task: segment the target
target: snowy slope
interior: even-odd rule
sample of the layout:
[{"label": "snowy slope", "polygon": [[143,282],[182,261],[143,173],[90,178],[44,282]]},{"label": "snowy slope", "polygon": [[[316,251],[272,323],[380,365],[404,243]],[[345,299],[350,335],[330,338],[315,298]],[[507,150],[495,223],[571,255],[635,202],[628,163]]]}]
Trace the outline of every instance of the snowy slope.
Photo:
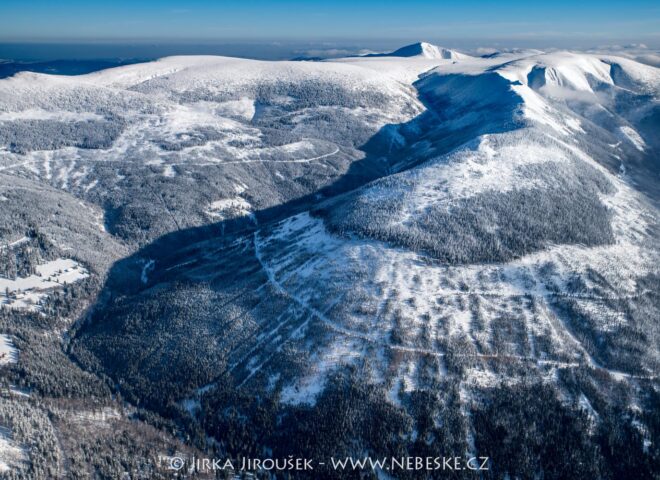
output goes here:
[{"label": "snowy slope", "polygon": [[[342,63],[266,62],[218,57],[172,57],[153,62],[121,67],[72,78],[24,73],[0,82],[0,170],[33,178],[113,210],[107,224],[111,231],[128,240],[140,242],[183,227],[208,224],[218,218],[208,214],[214,204],[235,197],[239,188],[242,200],[261,210],[331,185],[365,155],[359,148],[385,125],[405,122],[424,110],[412,87],[372,70]],[[138,189],[135,178],[150,179],[151,189]],[[374,166],[367,162],[356,175],[373,175]],[[190,182],[204,182],[202,188],[189,190]],[[140,217],[139,227],[133,219]]]},{"label": "snowy slope", "polygon": [[[637,146],[648,143],[637,128],[643,116],[637,108],[621,107],[622,99],[632,99],[645,111],[656,107],[658,71],[626,60],[568,53],[473,60],[451,63],[430,59],[354,58],[326,64],[349,64],[367,79],[393,61],[401,68],[394,75],[375,75],[405,84],[417,69],[415,88],[425,110],[398,130],[398,141],[386,151],[393,173],[354,191],[318,203],[314,208],[225,243],[209,240],[159,255],[145,291],[110,308],[109,319],[128,308],[147,308],[159,299],[157,285],[183,284],[177,295],[186,314],[225,342],[220,350],[207,343],[204,348],[240,388],[269,392],[279,384],[282,404],[314,404],[332,381],[332,375],[350,365],[364,373],[365,379],[387,392],[388,402],[403,404],[406,393],[427,389],[439,379],[461,382],[466,391],[519,381],[521,365],[548,382],[557,382],[557,373],[580,369],[618,381],[655,378],[659,364],[656,333],[650,333],[629,351],[625,332],[645,332],[659,307],[644,304],[658,275],[657,208],[619,172],[646,156]],[[205,314],[185,308],[193,297],[206,307],[228,300],[235,315],[210,325]],[[91,328],[80,342],[103,357],[103,320],[97,330]],[[149,248],[125,262],[123,273],[130,276],[145,259],[159,253]],[[160,77],[140,83],[141,89],[163,93],[170,80]],[[149,361],[153,368],[179,361],[163,351]],[[204,384],[220,387],[225,376],[204,374]],[[161,381],[144,373],[134,383]],[[218,205],[247,206],[234,198]],[[173,72],[172,85],[190,85],[189,81],[178,80]],[[416,158],[417,166],[399,162],[400,158]],[[167,329],[172,317],[154,328]],[[109,365],[110,374],[124,375]],[[631,145],[623,145],[622,131]]]}]

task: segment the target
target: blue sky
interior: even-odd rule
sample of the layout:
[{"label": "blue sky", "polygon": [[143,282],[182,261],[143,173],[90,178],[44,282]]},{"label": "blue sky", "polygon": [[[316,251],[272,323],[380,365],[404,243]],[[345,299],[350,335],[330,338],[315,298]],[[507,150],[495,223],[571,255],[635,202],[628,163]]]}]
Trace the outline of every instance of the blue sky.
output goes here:
[{"label": "blue sky", "polygon": [[0,42],[30,41],[208,41],[221,40],[244,41],[378,41],[437,40],[510,41],[536,43],[540,40],[595,44],[624,40],[658,44],[660,40],[660,2],[635,0],[623,1],[559,0],[542,2],[501,0],[497,1],[457,0],[449,2],[413,0],[396,2],[387,0],[285,1],[245,0],[137,1],[116,0],[104,2],[89,0],[32,1],[28,0],[0,0]]}]

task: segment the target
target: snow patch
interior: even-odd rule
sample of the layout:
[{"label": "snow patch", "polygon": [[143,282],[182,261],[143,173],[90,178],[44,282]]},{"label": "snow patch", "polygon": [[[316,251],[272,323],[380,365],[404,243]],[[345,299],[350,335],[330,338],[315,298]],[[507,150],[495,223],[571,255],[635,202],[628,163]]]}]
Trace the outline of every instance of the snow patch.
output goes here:
[{"label": "snow patch", "polygon": [[110,407],[104,407],[100,409],[88,410],[75,412],[72,417],[73,420],[79,423],[87,423],[92,424],[98,427],[108,427],[112,421],[117,420],[121,418],[121,413],[116,408]]},{"label": "snow patch", "polygon": [[155,267],[155,260],[151,259],[150,259],[146,261],[145,262],[141,271],[141,276],[140,276],[142,284],[147,284],[148,282],[148,275]]},{"label": "snow patch", "polygon": [[12,112],[0,112],[0,122],[10,122],[20,120],[53,120],[62,122],[85,121],[99,121],[105,119],[101,116],[91,112],[72,112],[60,110],[56,111],[48,111],[40,109],[29,109],[25,110]]},{"label": "snow patch", "polygon": [[248,201],[241,197],[235,196],[237,197],[223,199],[212,202],[206,210],[206,214],[212,218],[217,219],[221,219],[245,216],[252,213],[252,206]]},{"label": "snow patch", "polygon": [[167,166],[166,164],[163,170],[163,176],[171,178],[176,176],[176,172],[173,167],[173,166],[168,164]]},{"label": "snow patch", "polygon": [[27,461],[27,451],[25,447],[17,444],[13,441],[11,432],[8,427],[0,426],[0,473],[4,473],[19,467],[22,463]]},{"label": "snow patch", "polygon": [[628,126],[621,126],[620,129],[621,133],[625,136],[628,141],[630,141],[636,149],[643,152],[646,148],[646,145],[644,141],[637,131],[632,128]]},{"label": "snow patch", "polygon": [[0,334],[0,365],[4,365],[14,363],[16,363],[18,359],[18,350],[15,348],[11,339],[8,335],[4,334]]}]

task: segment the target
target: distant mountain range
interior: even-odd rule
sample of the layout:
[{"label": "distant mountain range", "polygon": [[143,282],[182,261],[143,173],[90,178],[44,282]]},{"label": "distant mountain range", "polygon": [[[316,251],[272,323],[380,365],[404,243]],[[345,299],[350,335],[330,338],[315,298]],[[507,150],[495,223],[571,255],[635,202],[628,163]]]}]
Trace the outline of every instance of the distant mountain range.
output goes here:
[{"label": "distant mountain range", "polygon": [[4,60],[0,60],[0,79],[9,77],[19,72],[25,71],[58,75],[79,75],[114,67],[136,63],[143,60],[119,60],[115,61],[89,60],[59,60],[39,62],[31,62]]}]

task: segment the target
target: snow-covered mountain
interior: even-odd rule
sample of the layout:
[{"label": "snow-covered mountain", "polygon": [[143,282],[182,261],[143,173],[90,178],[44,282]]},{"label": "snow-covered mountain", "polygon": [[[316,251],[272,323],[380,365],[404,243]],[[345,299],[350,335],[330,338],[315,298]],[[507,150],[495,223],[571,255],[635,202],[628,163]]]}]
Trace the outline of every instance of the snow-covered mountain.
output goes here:
[{"label": "snow-covered mountain", "polygon": [[[385,125],[405,122],[423,110],[411,87],[374,71],[340,63],[265,62],[217,57],[173,57],[150,63],[134,65],[75,77],[63,77],[23,73],[0,83],[0,142],[5,148],[0,154],[0,169],[48,183],[107,209],[106,226],[113,233],[127,240],[147,241],[174,229],[206,224],[218,217],[208,213],[218,201],[240,198],[255,212],[319,191],[349,172],[356,177],[368,176],[381,165],[356,161],[365,155],[361,147]],[[147,178],[154,189],[134,188]],[[195,182],[199,188],[189,189],[190,182]]]},{"label": "snow-covered mountain", "polygon": [[441,47],[425,42],[420,42],[408,45],[407,45],[389,53],[377,54],[368,54],[363,57],[377,57],[381,56],[402,57],[407,58],[416,57],[430,59],[461,60],[472,58],[469,55],[457,52],[457,51]]},{"label": "snow-covered mountain", "polygon": [[[29,232],[31,249],[43,248],[43,262],[66,256],[81,262],[104,287],[87,293],[98,301],[70,333],[67,350],[84,374],[103,379],[154,424],[176,430],[193,447],[208,453],[314,457],[333,455],[479,455],[491,457],[493,478],[521,477],[535,471],[556,478],[616,478],[619,465],[607,452],[627,448],[630,471],[649,476],[657,450],[660,292],[658,225],[660,70],[628,59],[599,54],[517,52],[477,59],[420,42],[388,54],[313,62],[265,62],[217,57],[173,57],[70,78],[24,73],[0,82],[0,199],[3,242],[13,245]],[[109,268],[93,255],[95,244],[119,260]],[[21,189],[29,192],[34,208],[13,203]],[[56,430],[73,422],[63,413],[49,428]],[[532,422],[543,434],[516,435]],[[35,388],[34,371],[27,368],[25,386]],[[45,396],[48,371],[37,370]],[[337,472],[322,470],[322,477],[341,478]]]}]

